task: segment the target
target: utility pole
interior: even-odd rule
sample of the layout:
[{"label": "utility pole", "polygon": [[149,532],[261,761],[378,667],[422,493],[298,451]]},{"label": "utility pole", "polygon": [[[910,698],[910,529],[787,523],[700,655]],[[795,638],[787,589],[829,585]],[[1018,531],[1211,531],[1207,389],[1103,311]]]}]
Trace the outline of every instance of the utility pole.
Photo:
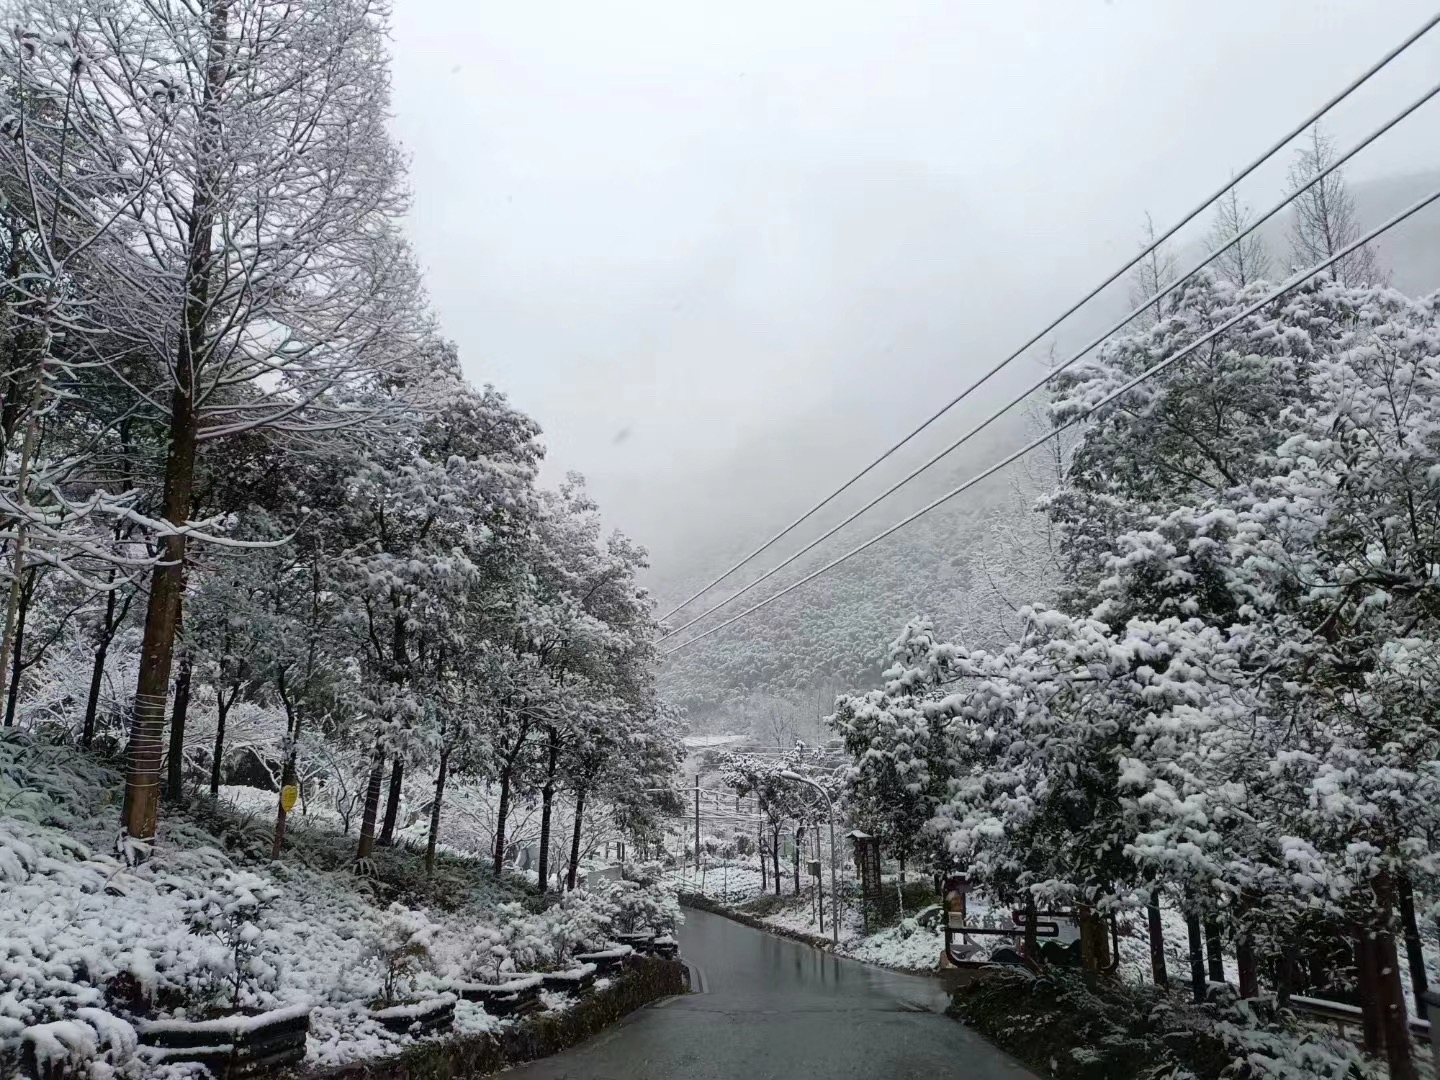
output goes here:
[{"label": "utility pole", "polygon": [[694,841],[695,859],[695,867],[698,874],[700,867],[700,778],[697,770],[694,791],[694,819],[695,837]]},{"label": "utility pole", "polygon": [[833,802],[825,788],[813,780],[803,776],[793,770],[787,769],[779,772],[780,778],[805,784],[817,790],[825,801],[829,823],[830,842],[831,846],[830,869],[832,892],[832,938],[834,943],[838,948],[838,924],[840,903],[839,898],[836,861],[837,851],[835,840],[834,815]]},{"label": "utility pole", "polygon": [[[821,880],[817,874],[815,885],[819,927],[819,933],[823,937],[824,929],[823,886]],[[815,851],[817,864],[821,859],[822,855],[819,825],[817,821],[814,828],[815,842]]]}]

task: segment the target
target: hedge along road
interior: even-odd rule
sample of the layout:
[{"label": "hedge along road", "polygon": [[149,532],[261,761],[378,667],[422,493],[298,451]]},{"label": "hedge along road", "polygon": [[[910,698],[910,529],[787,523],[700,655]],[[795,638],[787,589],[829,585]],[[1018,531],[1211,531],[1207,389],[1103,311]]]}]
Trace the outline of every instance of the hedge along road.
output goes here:
[{"label": "hedge along road", "polygon": [[935,981],[860,964],[703,912],[688,909],[680,935],[682,954],[702,971],[704,992],[666,1000],[632,1014],[623,1023],[570,1051],[508,1071],[505,1080],[793,1080],[798,1077],[846,1080],[962,1078],[966,1080],[1036,1080],[1033,1074],[959,1023],[942,1015],[946,1000]]}]

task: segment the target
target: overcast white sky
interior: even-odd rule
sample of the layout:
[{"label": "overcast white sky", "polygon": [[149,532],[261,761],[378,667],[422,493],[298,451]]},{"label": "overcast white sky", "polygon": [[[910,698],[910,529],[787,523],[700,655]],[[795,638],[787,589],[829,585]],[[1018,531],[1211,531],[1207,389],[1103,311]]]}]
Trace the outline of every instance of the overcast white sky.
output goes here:
[{"label": "overcast white sky", "polygon": [[[396,0],[394,58],[396,131],[413,157],[413,235],[441,321],[475,382],[493,381],[545,426],[552,468],[584,471],[610,519],[653,548],[662,575],[686,547],[738,523],[782,522],[967,382],[1132,251],[1145,210],[1166,225],[1426,18],[1431,0],[868,0],[575,0]],[[1440,30],[1337,115],[1330,128],[1344,146],[1414,97],[1440,72]],[[1433,113],[1381,145],[1352,171],[1355,179],[1440,166],[1440,124]],[[1243,191],[1253,203],[1274,198],[1284,165]]]}]

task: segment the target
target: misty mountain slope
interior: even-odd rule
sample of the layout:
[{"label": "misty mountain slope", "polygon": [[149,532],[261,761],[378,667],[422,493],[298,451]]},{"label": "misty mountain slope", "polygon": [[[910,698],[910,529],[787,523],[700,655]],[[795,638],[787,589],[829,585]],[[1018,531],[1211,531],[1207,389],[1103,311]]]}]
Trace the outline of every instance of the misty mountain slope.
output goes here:
[{"label": "misty mountain slope", "polygon": [[[992,477],[873,547],[741,621],[681,651],[663,664],[660,682],[667,699],[688,709],[693,730],[707,730],[710,717],[723,721],[725,704],[753,691],[806,701],[828,686],[833,691],[873,681],[882,669],[886,647],[905,622],[918,615],[930,618],[952,638],[969,639],[999,627],[997,609],[1030,600],[1014,561],[997,551],[997,538],[1030,514],[1006,477]],[[681,636],[681,640],[774,593],[855,544],[848,531],[820,549]],[[678,626],[694,614],[670,620]],[[892,510],[891,521],[904,515]]]},{"label": "misty mountain slope", "polygon": [[[1034,552],[1021,550],[1044,529],[1030,506],[1047,485],[1033,474],[1037,463],[1024,460],[1002,471],[832,571],[724,630],[678,653],[662,666],[661,689],[673,703],[687,708],[695,731],[724,725],[728,704],[753,691],[809,701],[829,688],[846,689],[871,683],[879,675],[886,647],[906,621],[917,616],[931,617],[948,637],[963,639],[998,631],[1011,605],[1048,600],[1047,585]],[[767,597],[1023,446],[1038,431],[1036,408],[1014,410],[954,454],[769,581],[676,639],[682,640]],[[787,538],[668,622],[676,628],[827,530],[1004,401],[997,389],[939,421],[917,449],[904,451]],[[651,579],[665,611],[749,552],[845,477],[833,469],[834,479],[764,523],[751,518],[693,522],[697,539],[682,562],[661,566]],[[1414,296],[1440,289],[1440,207],[1431,206],[1382,239],[1378,254],[1395,287]],[[1440,186],[1440,172],[1356,184],[1353,189],[1361,229],[1379,224]],[[1079,318],[1064,340],[1070,350],[1130,310],[1119,293],[1107,293]],[[1281,218],[1262,229],[1277,277],[1290,268],[1289,220]],[[895,439],[922,417],[905,414],[886,417],[885,386],[875,388],[873,425]],[[934,394],[937,405],[966,382],[967,375],[952,371]],[[1205,249],[1195,244],[1174,253],[1181,266],[1191,265]]]}]

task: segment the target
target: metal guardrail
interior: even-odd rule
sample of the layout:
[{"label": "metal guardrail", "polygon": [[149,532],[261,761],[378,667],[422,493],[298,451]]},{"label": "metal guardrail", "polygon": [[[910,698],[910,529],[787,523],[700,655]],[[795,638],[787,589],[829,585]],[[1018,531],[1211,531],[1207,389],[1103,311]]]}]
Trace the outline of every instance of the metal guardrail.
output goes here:
[{"label": "metal guardrail", "polygon": [[[1007,936],[1019,938],[1026,934],[1023,926],[1011,928],[991,928],[970,926],[966,924],[961,912],[951,911],[946,914],[946,927],[953,933],[969,935],[986,935]],[[1051,938],[1060,936],[1058,922],[1046,920],[1036,920],[1036,938]]]},{"label": "metal guardrail", "polygon": [[[1342,1033],[1348,1025],[1360,1026],[1362,1020],[1362,1011],[1359,1006],[1292,994],[1288,1002],[1289,1007],[1299,1012],[1335,1023]],[[1432,1035],[1430,1021],[1412,1016],[1408,1020],[1411,1033],[1428,1041]]]}]

